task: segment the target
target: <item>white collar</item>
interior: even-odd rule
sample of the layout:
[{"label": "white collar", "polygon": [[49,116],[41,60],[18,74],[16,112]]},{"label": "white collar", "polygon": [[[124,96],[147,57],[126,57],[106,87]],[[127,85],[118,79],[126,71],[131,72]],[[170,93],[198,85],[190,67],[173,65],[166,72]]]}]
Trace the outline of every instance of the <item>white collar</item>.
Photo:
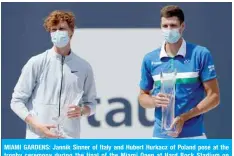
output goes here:
[{"label": "white collar", "polygon": [[[185,57],[186,53],[186,41],[183,39],[181,47],[180,47],[178,52],[177,55],[181,55],[181,56]],[[164,57],[169,57],[165,50],[165,46],[166,42],[164,41],[161,48],[160,55],[160,59]]]},{"label": "white collar", "polygon": [[[52,48],[48,50],[49,54],[50,57],[54,57],[58,59],[61,59],[62,57],[62,55],[57,53],[57,51],[56,53],[53,46]],[[65,57],[65,61],[69,61],[70,60],[74,57],[74,52],[73,54],[72,49],[70,53],[70,54],[66,56]]]}]

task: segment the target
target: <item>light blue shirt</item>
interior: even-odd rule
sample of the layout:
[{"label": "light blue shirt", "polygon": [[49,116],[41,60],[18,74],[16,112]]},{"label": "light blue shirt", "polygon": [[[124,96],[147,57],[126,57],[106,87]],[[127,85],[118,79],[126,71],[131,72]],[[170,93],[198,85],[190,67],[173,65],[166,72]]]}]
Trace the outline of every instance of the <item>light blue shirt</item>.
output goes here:
[{"label": "light blue shirt", "polygon": [[[161,48],[159,48],[145,55],[142,65],[141,71],[141,75],[140,88],[146,91],[151,91],[153,95],[155,95],[160,92],[160,72],[164,70],[175,69],[177,70],[176,82],[175,105],[175,116],[179,116],[183,113],[187,112],[193,108],[203,100],[205,96],[205,91],[202,83],[209,80],[216,78],[216,74],[213,61],[211,54],[207,48],[189,43],[186,43],[183,39],[183,42],[177,54],[174,58],[168,56],[164,49],[164,43]],[[182,132],[180,133],[178,137],[189,137],[198,136],[202,135],[205,131],[203,123],[203,115],[199,115],[185,122]],[[161,122],[162,112],[161,108],[155,108],[155,120],[153,136],[156,137],[166,138],[170,137],[161,133]]]}]

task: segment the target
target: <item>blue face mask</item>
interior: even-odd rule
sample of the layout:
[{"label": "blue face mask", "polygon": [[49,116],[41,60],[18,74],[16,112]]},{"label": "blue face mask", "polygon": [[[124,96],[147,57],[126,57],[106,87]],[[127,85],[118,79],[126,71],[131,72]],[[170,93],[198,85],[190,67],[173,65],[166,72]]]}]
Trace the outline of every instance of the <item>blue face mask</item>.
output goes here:
[{"label": "blue face mask", "polygon": [[51,40],[56,47],[61,48],[65,47],[69,42],[70,40],[69,36],[67,31],[62,31],[58,30],[54,32],[51,32]]},{"label": "blue face mask", "polygon": [[179,29],[167,29],[163,28],[162,30],[163,34],[163,36],[166,42],[171,43],[175,43],[180,39],[181,35],[179,32]]}]

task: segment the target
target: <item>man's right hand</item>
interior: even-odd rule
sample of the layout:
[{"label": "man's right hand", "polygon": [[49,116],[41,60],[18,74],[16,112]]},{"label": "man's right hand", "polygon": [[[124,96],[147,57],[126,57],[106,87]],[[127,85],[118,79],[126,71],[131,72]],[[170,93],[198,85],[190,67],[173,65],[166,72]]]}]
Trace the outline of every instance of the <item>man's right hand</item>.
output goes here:
[{"label": "man's right hand", "polygon": [[55,125],[43,124],[39,124],[35,126],[36,130],[37,128],[43,136],[43,137],[50,138],[62,138],[62,136],[58,135],[51,131],[52,128],[56,128],[56,126]]},{"label": "man's right hand", "polygon": [[155,104],[155,107],[167,107],[167,106],[169,103],[169,99],[167,95],[160,93],[159,92],[156,96],[152,96],[153,103]]},{"label": "man's right hand", "polygon": [[51,124],[42,124],[35,119],[30,113],[25,119],[26,123],[27,123],[40,132],[43,137],[50,138],[63,138],[63,137],[51,131],[52,128],[56,128],[56,126]]}]

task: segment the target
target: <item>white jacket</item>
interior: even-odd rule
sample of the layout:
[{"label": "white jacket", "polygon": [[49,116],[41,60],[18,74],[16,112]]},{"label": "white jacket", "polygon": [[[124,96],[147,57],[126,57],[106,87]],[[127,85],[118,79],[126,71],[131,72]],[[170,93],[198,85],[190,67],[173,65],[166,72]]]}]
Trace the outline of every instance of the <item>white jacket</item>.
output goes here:
[{"label": "white jacket", "polygon": [[[62,115],[64,110],[68,104],[79,104],[78,98],[84,91],[81,102],[87,105],[91,108],[91,115],[95,113],[96,103],[96,89],[92,69],[88,62],[87,62],[72,52],[67,56],[65,57],[55,52],[53,48],[31,58],[23,68],[20,76],[13,93],[11,103],[11,108],[23,121],[30,114],[36,118],[40,122],[46,124],[56,124],[56,122],[52,119]],[[80,138],[80,119],[76,118],[70,119],[66,118],[62,126],[65,133],[71,138]],[[43,138],[43,136],[29,125],[27,125],[26,134],[26,138]]]}]

